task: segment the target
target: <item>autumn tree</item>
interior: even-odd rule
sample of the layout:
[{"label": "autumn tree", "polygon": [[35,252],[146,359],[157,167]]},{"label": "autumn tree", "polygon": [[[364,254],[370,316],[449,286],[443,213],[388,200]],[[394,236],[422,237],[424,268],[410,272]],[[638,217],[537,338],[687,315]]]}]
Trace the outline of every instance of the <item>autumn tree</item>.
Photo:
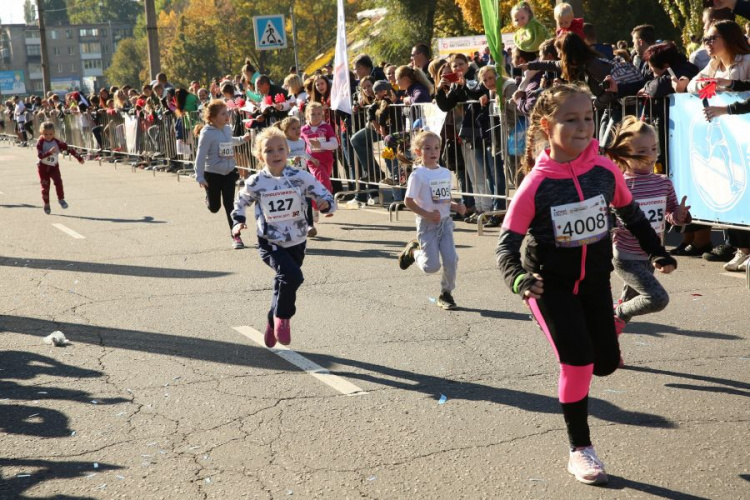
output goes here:
[{"label": "autumn tree", "polygon": [[703,0],[659,0],[659,2],[668,15],[674,27],[681,31],[683,43],[687,44],[692,35],[698,35],[702,34],[702,20]]},{"label": "autumn tree", "polygon": [[630,33],[635,26],[642,24],[650,24],[655,27],[657,39],[674,40],[679,44],[681,35],[680,30],[675,29],[669,18],[661,7],[652,0],[588,0],[584,5],[584,15],[586,22],[592,22],[597,29],[598,41],[613,44],[620,40],[625,40],[630,43],[631,37]]},{"label": "autumn tree", "polygon": [[[44,18],[45,22],[48,26],[65,24],[69,24],[69,19],[66,4],[66,0],[44,0]],[[35,4],[37,0],[33,0]]]},{"label": "autumn tree", "polygon": [[116,52],[113,55],[112,61],[109,67],[104,72],[109,83],[121,86],[127,84],[139,88],[141,83],[149,79],[148,78],[146,63],[148,59],[147,54],[147,47],[144,39],[127,38],[118,43]]},{"label": "autumn tree", "polygon": [[[117,20],[118,22],[135,23],[136,19],[142,8],[140,3],[130,0],[63,0],[67,7],[67,12],[70,24],[105,23],[111,20]],[[52,9],[48,5],[47,9]]]},{"label": "autumn tree", "polygon": [[24,0],[24,7],[23,5],[24,13],[24,19],[26,24],[29,25],[34,24],[36,20],[36,7],[34,3],[30,0]]}]

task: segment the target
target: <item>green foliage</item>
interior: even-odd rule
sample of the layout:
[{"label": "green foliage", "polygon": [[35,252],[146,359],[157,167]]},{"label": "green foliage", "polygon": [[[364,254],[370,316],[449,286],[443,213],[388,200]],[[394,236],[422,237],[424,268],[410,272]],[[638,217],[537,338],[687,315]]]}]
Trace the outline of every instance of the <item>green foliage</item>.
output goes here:
[{"label": "green foliage", "polygon": [[24,0],[24,19],[26,24],[29,25],[34,24],[36,20],[36,5],[30,0]]},{"label": "green foliage", "polygon": [[71,24],[102,23],[112,20],[120,22],[135,23],[137,17],[142,8],[140,4],[132,0],[65,0],[67,7],[67,13]]},{"label": "green foliage", "polygon": [[68,10],[67,12],[66,0],[44,0],[44,17],[45,23],[49,26],[69,23]]},{"label": "green foliage", "polygon": [[129,84],[139,89],[141,83],[147,80],[147,67],[148,59],[145,38],[136,39],[132,38],[128,38],[119,42],[111,64],[104,72],[108,82],[119,85]]},{"label": "green foliage", "polygon": [[619,40],[631,41],[630,31],[636,26],[642,24],[650,24],[655,27],[657,39],[680,41],[680,31],[676,29],[660,5],[652,0],[587,0],[584,5],[584,21],[593,23],[596,27],[599,42],[614,44]]},{"label": "green foliage", "polygon": [[217,38],[216,26],[211,26],[199,20],[194,20],[188,25],[185,18],[181,16],[175,41],[173,48],[164,61],[164,65],[172,81],[175,85],[187,87],[190,81],[195,80],[201,82],[206,82],[216,76],[224,74],[232,68],[224,65],[227,61],[220,60],[218,47],[215,42]]},{"label": "green foliage", "polygon": [[703,0],[658,0],[663,9],[668,15],[671,22],[681,34],[683,42],[687,44],[692,35],[698,35],[702,34],[702,20]]}]

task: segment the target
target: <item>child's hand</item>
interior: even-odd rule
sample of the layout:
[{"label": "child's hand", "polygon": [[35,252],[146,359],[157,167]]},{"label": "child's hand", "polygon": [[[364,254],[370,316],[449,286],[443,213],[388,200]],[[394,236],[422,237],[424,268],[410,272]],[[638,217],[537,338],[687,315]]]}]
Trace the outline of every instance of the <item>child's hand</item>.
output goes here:
[{"label": "child's hand", "polygon": [[199,182],[199,187],[204,188],[202,189],[206,189],[208,188],[208,184],[207,181],[204,180]]},{"label": "child's hand", "polygon": [[320,149],[320,141],[317,139],[309,139],[309,142],[311,146],[315,149]]},{"label": "child's hand", "polygon": [[524,291],[524,298],[530,298],[539,299],[543,293],[544,289],[543,280],[542,276],[537,273],[533,273],[532,275],[536,280],[534,284]]},{"label": "child's hand", "polygon": [[675,222],[680,225],[684,224],[687,218],[689,211],[691,207],[685,205],[687,196],[683,196],[680,205],[675,209],[674,216]]},{"label": "child's hand", "polygon": [[670,264],[668,265],[663,266],[657,263],[654,263],[654,268],[658,270],[660,272],[664,274],[669,274],[675,270],[675,266]]},{"label": "child's hand", "polygon": [[322,212],[326,211],[330,208],[330,204],[325,200],[317,203],[318,209]]},{"label": "child's hand", "polygon": [[59,151],[57,147],[58,146],[53,146],[48,152],[48,153],[53,154],[57,154]]},{"label": "child's hand", "polygon": [[242,136],[243,141],[246,142],[250,141],[251,139],[251,135],[250,133],[246,133],[246,134]]},{"label": "child's hand", "polygon": [[246,229],[248,229],[247,228],[246,224],[242,223],[238,224],[235,224],[232,229],[232,235],[236,237],[241,235],[241,230]]},{"label": "child's hand", "polygon": [[434,222],[440,222],[441,218],[440,212],[436,210],[427,213],[425,218],[429,221]]},{"label": "child's hand", "polygon": [[486,107],[490,100],[488,96],[484,95],[483,95],[479,98],[479,102],[482,107]]},{"label": "child's hand", "polygon": [[707,121],[711,122],[710,121],[715,118],[728,114],[727,106],[708,106],[703,109],[703,113]]}]

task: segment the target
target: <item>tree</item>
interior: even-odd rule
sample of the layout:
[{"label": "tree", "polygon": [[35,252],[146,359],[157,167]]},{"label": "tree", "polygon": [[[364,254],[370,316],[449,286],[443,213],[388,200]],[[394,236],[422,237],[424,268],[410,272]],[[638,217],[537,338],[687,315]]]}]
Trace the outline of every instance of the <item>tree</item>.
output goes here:
[{"label": "tree", "polygon": [[67,8],[66,4],[66,0],[44,0],[44,5],[45,23],[49,26],[53,25],[68,24],[69,20]]},{"label": "tree", "polygon": [[668,15],[673,26],[682,33],[682,40],[686,45],[692,35],[698,35],[702,34],[702,20],[703,0],[659,0],[659,2]]},{"label": "tree", "polygon": [[24,0],[24,20],[27,25],[31,25],[35,23],[36,19],[36,7],[31,0]]},{"label": "tree", "polygon": [[117,49],[113,56],[111,64],[104,72],[108,82],[112,84],[121,86],[127,84],[139,89],[141,82],[148,80],[148,68],[146,67],[147,57],[147,48],[144,37],[138,40],[134,38],[127,38],[120,41],[117,46]]},{"label": "tree", "polygon": [[104,23],[110,20],[116,20],[119,22],[134,23],[141,10],[140,4],[132,0],[64,0],[67,6],[68,16],[71,24]]},{"label": "tree", "polygon": [[649,24],[655,27],[657,39],[674,40],[680,44],[680,33],[672,24],[662,8],[651,0],[588,0],[584,6],[584,15],[586,22],[592,22],[596,28],[599,42],[615,44],[618,40],[625,40],[630,42],[631,38],[630,32],[636,25]]}]

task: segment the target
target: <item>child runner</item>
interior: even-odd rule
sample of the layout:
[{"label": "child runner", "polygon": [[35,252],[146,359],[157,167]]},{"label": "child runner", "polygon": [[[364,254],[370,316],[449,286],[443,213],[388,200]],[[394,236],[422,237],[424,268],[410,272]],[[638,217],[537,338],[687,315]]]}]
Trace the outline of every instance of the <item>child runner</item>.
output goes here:
[{"label": "child runner", "polygon": [[[223,204],[230,229],[233,227],[231,214],[234,201],[236,181],[239,177],[236,167],[234,155],[234,148],[249,140],[252,136],[248,133],[241,137],[233,137],[232,130],[229,125],[230,116],[225,102],[220,100],[212,100],[204,110],[204,120],[208,124],[201,129],[198,144],[195,163],[196,181],[206,192],[206,204],[211,213],[217,213]],[[244,249],[244,244],[238,235],[232,235],[234,249]]]},{"label": "child runner", "polygon": [[289,151],[284,133],[274,127],[269,127],[255,138],[254,153],[263,168],[260,172],[249,177],[237,198],[232,216],[234,221],[233,234],[239,237],[241,230],[247,228],[245,208],[255,202],[255,213],[259,252],[262,260],[276,272],[271,308],[268,312],[264,340],[267,347],[272,348],[277,341],[286,346],[291,342],[290,320],[296,311],[296,292],[303,281],[301,268],[305,255],[307,231],[308,227],[304,212],[305,197],[313,198],[322,212],[332,213],[335,209],[334,199],[330,192],[309,173],[286,165]]},{"label": "child runner", "polygon": [[[333,127],[329,124],[324,122],[324,106],[317,102],[309,102],[305,112],[307,123],[301,129],[301,135],[308,147],[307,152],[313,161],[308,162],[308,168],[310,172],[329,192],[334,192],[330,178],[333,171],[334,159],[334,152],[339,144]],[[317,222],[319,215],[319,211],[314,205],[314,221]]]},{"label": "child runner", "polygon": [[[307,154],[307,143],[301,137],[301,123],[298,117],[291,116],[278,123],[278,127],[284,132],[289,150],[289,164],[296,168],[307,171],[308,162],[319,166],[319,161]],[[314,220],[312,208],[312,200],[306,197],[307,204],[306,215],[308,226],[307,237],[315,237],[317,234],[317,230],[314,226]]]},{"label": "child runner", "polygon": [[[658,145],[656,131],[648,124],[639,120],[634,116],[626,116],[614,131],[613,141],[605,152],[624,172],[626,185],[656,232],[660,237],[665,231],[665,222],[675,225],[683,225],[692,221],[688,209],[685,205],[686,197],[678,204],[673,184],[667,177],[653,173],[654,165],[658,157]],[[613,264],[615,271],[625,283],[618,305],[615,310],[615,327],[619,335],[632,317],[663,310],[669,302],[669,296],[654,275],[654,267],[650,264],[648,255],[642,251],[636,238],[619,222],[613,232],[614,252]]]},{"label": "child runner", "polygon": [[[527,302],[537,322],[547,337],[560,364],[559,397],[570,443],[568,471],[585,484],[604,484],[608,477],[591,443],[588,422],[588,394],[592,375],[605,376],[617,370],[620,355],[613,317],[610,284],[612,246],[609,234],[610,206],[646,252],[652,265],[663,272],[670,273],[677,264],[664,248],[659,238],[633,198],[619,169],[607,158],[598,155],[598,141],[593,139],[594,121],[590,92],[577,84],[557,85],[541,94],[530,117],[524,170],[526,175],[512,201],[504,222],[496,251],[497,261],[507,285]],[[540,139],[549,144],[534,161]],[[522,263],[521,244],[528,233],[529,238]]]},{"label": "child runner", "polygon": [[51,181],[54,181],[56,192],[61,208],[67,209],[68,205],[65,199],[62,181],[59,166],[59,152],[66,151],[78,159],[79,163],[84,163],[84,159],[73,149],[69,148],[66,143],[55,138],[55,125],[50,122],[43,122],[40,127],[40,136],[36,146],[39,160],[38,167],[38,173],[41,184],[41,189],[44,206],[43,210],[47,214],[51,213],[49,194]]},{"label": "child runner", "polygon": [[412,141],[412,153],[422,165],[416,164],[408,180],[405,198],[405,205],[416,214],[417,238],[409,241],[398,259],[400,268],[404,271],[415,262],[422,271],[428,274],[436,273],[441,267],[441,259],[443,270],[441,284],[441,293],[438,299],[438,305],[447,310],[456,309],[456,304],[452,296],[455,285],[458,258],[455,247],[453,235],[454,223],[450,215],[451,209],[463,215],[467,208],[461,203],[453,202],[451,198],[451,171],[438,164],[441,152],[441,139],[436,133],[422,130]]}]

